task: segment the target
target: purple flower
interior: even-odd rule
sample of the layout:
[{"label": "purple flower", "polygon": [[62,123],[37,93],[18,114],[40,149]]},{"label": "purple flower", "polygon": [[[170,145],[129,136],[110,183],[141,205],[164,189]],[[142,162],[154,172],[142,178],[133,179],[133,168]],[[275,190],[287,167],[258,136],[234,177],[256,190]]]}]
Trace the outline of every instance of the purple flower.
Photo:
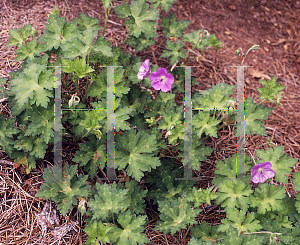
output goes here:
[{"label": "purple flower", "polygon": [[146,59],[144,63],[142,63],[142,65],[139,69],[139,71],[137,75],[137,77],[140,81],[141,80],[145,79],[150,71],[150,59]]},{"label": "purple flower", "polygon": [[94,45],[97,39],[97,35],[94,39],[93,43]]},{"label": "purple flower", "polygon": [[156,90],[160,90],[160,88],[163,92],[167,92],[170,91],[171,87],[171,83],[172,85],[174,82],[174,78],[171,73],[170,75],[165,68],[160,68],[155,72],[153,72],[150,76],[150,80],[152,81],[151,86]]},{"label": "purple flower", "polygon": [[264,162],[261,164],[257,164],[253,167],[252,171],[251,180],[255,183],[264,183],[266,180],[275,176],[275,171],[271,169],[272,165],[270,162]]}]

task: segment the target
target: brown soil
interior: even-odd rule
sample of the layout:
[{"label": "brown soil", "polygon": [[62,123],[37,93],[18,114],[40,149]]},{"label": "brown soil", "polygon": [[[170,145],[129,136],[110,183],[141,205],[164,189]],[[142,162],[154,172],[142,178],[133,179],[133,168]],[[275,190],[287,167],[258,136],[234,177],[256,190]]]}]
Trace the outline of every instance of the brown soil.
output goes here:
[{"label": "brown soil", "polygon": [[[278,83],[285,86],[283,98],[279,107],[267,101],[263,102],[264,106],[276,107],[265,124],[268,137],[273,137],[273,143],[282,146],[287,155],[300,160],[300,98],[299,94],[300,82],[299,78],[300,66],[300,1],[271,1],[259,0],[247,1],[229,0],[219,1],[215,0],[207,1],[200,1],[180,0],[175,2],[168,13],[176,12],[177,19],[192,21],[187,32],[191,32],[203,28],[216,35],[219,40],[223,42],[222,49],[216,51],[211,49],[204,53],[205,60],[199,62],[191,61],[188,65],[201,67],[193,68],[193,73],[198,79],[200,85],[193,87],[193,91],[202,91],[220,82],[224,82],[232,85],[236,84],[236,69],[228,66],[240,65],[240,58],[233,55],[240,46],[245,53],[253,44],[260,45],[260,49],[254,52],[250,52],[244,64],[254,66],[246,69],[245,78],[245,90],[246,98],[250,97],[256,102],[260,102],[258,92],[255,88],[263,87],[258,79],[268,79],[276,75]],[[57,244],[49,228],[44,239],[35,215],[40,213],[46,201],[34,196],[42,183],[43,167],[50,163],[53,153],[48,152],[44,160],[40,161],[39,167],[27,175],[21,167],[16,169],[12,167],[13,163],[4,152],[0,151],[0,196],[2,201],[0,205],[0,244]],[[48,14],[57,4],[61,10],[60,16],[65,16],[67,21],[72,19],[65,1],[26,0],[22,1],[6,0],[0,2],[0,77],[10,78],[8,70],[16,70],[22,66],[22,62],[14,62],[16,46],[6,47],[9,37],[8,29],[18,29],[29,23],[36,28],[40,36],[45,27]],[[193,172],[203,180],[197,182],[196,187],[207,188],[214,177],[215,163],[232,155],[232,152],[221,151],[229,146],[235,146],[235,139],[233,127],[224,127],[218,134],[218,138],[208,138],[205,143],[217,149],[202,165],[201,170]],[[81,12],[93,17],[101,19],[99,26],[104,27],[104,11],[101,1],[81,1],[67,0],[74,19],[78,17]],[[77,210],[73,209],[67,217],[61,217],[61,225],[68,220],[79,222],[75,230],[68,233],[63,239],[61,244],[83,244],[86,240],[86,235],[83,231],[83,219]],[[121,25],[125,20],[119,19],[112,9],[108,22],[105,37],[108,37],[114,46],[118,46],[125,38],[127,31],[125,27]],[[204,220],[213,225],[218,225],[225,216],[219,204],[210,209],[201,206],[203,210],[196,219],[199,224]],[[164,44],[150,46],[146,51],[137,53],[143,59],[150,58],[150,62],[155,63],[162,67],[170,64],[166,59],[159,58],[163,50]],[[164,234],[157,231],[153,231],[156,221],[146,227],[145,232],[152,244],[166,244]],[[253,146],[257,149],[267,149],[265,136],[246,136],[246,147]],[[178,244],[186,234],[184,229],[181,234],[177,233],[173,236],[167,234],[168,244]],[[288,184],[284,186],[290,196],[295,194],[290,180],[294,171],[299,171],[298,162],[291,172]],[[7,101],[3,101],[0,105],[1,113],[7,116],[11,116]],[[150,221],[156,215],[148,203],[146,213]],[[159,37],[155,42],[159,44],[164,36],[159,29]],[[134,49],[124,46],[123,51],[134,53]],[[184,98],[179,93],[176,97],[177,103]],[[122,1],[114,1],[113,6],[119,5]],[[184,245],[191,238],[188,233]],[[163,10],[162,16],[168,16]],[[169,153],[174,155],[178,153]]]}]

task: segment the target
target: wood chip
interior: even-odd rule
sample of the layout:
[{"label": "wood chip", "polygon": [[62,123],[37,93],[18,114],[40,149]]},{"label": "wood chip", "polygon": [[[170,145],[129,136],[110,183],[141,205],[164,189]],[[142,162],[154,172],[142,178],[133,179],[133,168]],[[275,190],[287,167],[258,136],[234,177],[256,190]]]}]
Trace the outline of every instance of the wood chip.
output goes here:
[{"label": "wood chip", "polygon": [[234,5],[230,5],[228,6],[231,10],[235,11],[236,10],[236,6]]},{"label": "wood chip", "polygon": [[230,35],[230,32],[229,31],[225,31],[224,34],[229,35]]}]

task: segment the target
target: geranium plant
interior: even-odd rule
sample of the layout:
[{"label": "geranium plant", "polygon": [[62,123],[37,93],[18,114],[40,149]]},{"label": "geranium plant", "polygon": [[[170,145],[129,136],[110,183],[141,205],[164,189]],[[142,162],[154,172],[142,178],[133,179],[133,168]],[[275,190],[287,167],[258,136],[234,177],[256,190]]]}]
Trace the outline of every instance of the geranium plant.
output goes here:
[{"label": "geranium plant", "polygon": [[[185,75],[183,66],[187,66],[190,58],[199,60],[208,48],[214,47],[216,51],[221,48],[221,42],[206,30],[196,30],[190,33],[183,34],[191,21],[176,20],[174,13],[162,18],[165,48],[161,55],[169,60],[171,69],[151,64],[150,59],[143,60],[139,57],[128,54],[119,47],[113,47],[110,41],[104,37],[107,21],[111,8],[110,0],[102,0],[106,15],[105,25],[102,32],[98,19],[83,14],[69,22],[59,15],[58,7],[50,13],[44,33],[37,39],[37,31],[28,24],[19,30],[15,29],[9,31],[10,35],[8,46],[17,45],[16,61],[23,60],[22,69],[11,72],[10,90],[6,89],[6,80],[1,78],[2,92],[7,98],[14,118],[0,117],[0,147],[19,165],[24,165],[28,173],[36,167],[36,160],[44,158],[46,151],[54,147],[54,90],[53,85],[55,66],[62,66],[62,108],[75,110],[63,110],[62,124],[63,128],[62,139],[79,146],[70,166],[66,164],[62,170],[56,166],[44,170],[44,182],[37,196],[55,201],[64,216],[76,207],[85,217],[85,231],[88,235],[86,244],[145,244],[151,242],[143,232],[148,221],[145,215],[145,200],[153,199],[158,206],[160,216],[155,228],[159,232],[175,234],[187,229],[180,244],[184,244],[189,230],[192,236],[188,244],[277,244],[279,238],[283,244],[300,244],[299,220],[300,202],[298,192],[295,200],[287,195],[283,187],[269,185],[271,178],[286,185],[292,166],[298,161],[285,155],[282,147],[269,145],[269,149],[255,151],[260,163],[254,165],[246,154],[245,180],[236,180],[236,160],[235,156],[217,162],[212,186],[205,190],[196,188],[194,180],[174,180],[183,175],[183,171],[167,153],[176,150],[180,152],[177,158],[184,158],[184,105],[176,106],[173,93],[184,92]],[[173,1],[151,1],[152,6],[142,1],[124,2],[113,9],[124,21],[129,33],[123,42],[135,48],[136,52],[145,50],[155,44],[156,32],[154,28],[159,17],[159,8],[167,12]],[[201,164],[214,150],[203,142],[208,137],[218,137],[217,131],[236,119],[233,112],[193,111],[192,120],[192,170],[200,171]],[[107,123],[108,71],[103,66],[115,66],[114,71],[115,102],[114,106],[115,132],[115,170],[124,181],[92,185],[93,181],[107,170],[106,144]],[[192,95],[194,108],[228,108],[235,103],[233,86],[222,82],[207,90]],[[245,134],[267,135],[263,124],[273,109],[256,103],[249,96],[245,103]],[[211,205],[212,201],[225,208],[226,216],[221,225],[211,227],[204,221],[199,225],[195,219],[205,203]],[[261,81],[265,88],[258,89],[261,99],[276,100],[285,86],[278,85],[275,75],[270,81]],[[300,176],[295,172],[293,181],[295,190],[300,191]],[[141,87],[155,88],[156,92],[155,101],[150,93]],[[141,190],[141,180],[151,185],[149,190]],[[69,80],[76,90],[76,94],[70,94]],[[255,190],[251,190],[250,181],[259,184]],[[192,84],[197,84],[196,78],[192,77]],[[258,44],[247,51],[258,49]],[[238,48],[236,56],[243,51]],[[242,64],[246,58],[242,53]],[[51,59],[52,55],[56,56],[55,62]],[[77,174],[79,167],[82,174]]]}]

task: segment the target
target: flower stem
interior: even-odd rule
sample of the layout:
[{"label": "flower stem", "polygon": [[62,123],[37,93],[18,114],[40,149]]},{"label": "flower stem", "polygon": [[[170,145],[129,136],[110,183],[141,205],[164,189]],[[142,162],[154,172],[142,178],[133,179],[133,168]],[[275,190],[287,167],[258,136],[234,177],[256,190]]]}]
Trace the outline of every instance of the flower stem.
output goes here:
[{"label": "flower stem", "polygon": [[65,0],[66,4],[70,14],[71,18],[73,18],[73,17],[70,10],[69,5],[68,6],[67,0]]},{"label": "flower stem", "polygon": [[103,8],[105,9],[105,14],[106,18],[105,19],[105,23],[103,31],[103,35],[102,33],[103,37],[104,37],[105,32],[108,18],[110,10],[110,8],[106,9],[107,8]]},{"label": "flower stem", "polygon": [[166,241],[167,245],[169,245],[166,235],[164,234]]}]

